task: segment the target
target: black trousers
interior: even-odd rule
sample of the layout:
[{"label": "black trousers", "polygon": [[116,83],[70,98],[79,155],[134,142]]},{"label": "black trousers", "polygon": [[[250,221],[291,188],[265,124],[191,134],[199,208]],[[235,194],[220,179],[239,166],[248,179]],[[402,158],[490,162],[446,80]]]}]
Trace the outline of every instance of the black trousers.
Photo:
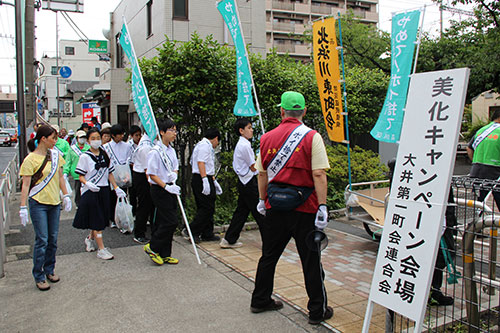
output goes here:
[{"label": "black trousers", "polygon": [[132,177],[132,186],[128,188],[129,200],[130,205],[132,206],[132,212],[135,218],[137,211],[138,199],[138,195],[134,184],[133,181],[133,171],[134,173],[132,166],[129,166]]},{"label": "black trousers", "polygon": [[74,180],[74,184],[75,198],[74,197],[76,207],[78,207],[80,201],[81,195],[81,190],[80,192],[81,187],[81,183],[78,178],[78,180]]},{"label": "black trousers", "polygon": [[176,196],[168,192],[159,186],[157,185],[151,185],[151,196],[155,209],[155,227],[153,231],[150,246],[153,251],[160,254],[163,258],[171,256],[172,244],[173,236],[178,224],[177,211],[177,200]]},{"label": "black trousers", "polygon": [[257,177],[255,176],[246,184],[244,184],[238,179],[237,187],[239,195],[236,209],[234,212],[229,226],[224,237],[228,243],[233,244],[239,239],[241,231],[248,217],[250,212],[258,224],[261,237],[264,227],[264,216],[259,213],[256,208],[259,200]]},{"label": "black trousers", "polygon": [[[446,269],[446,263],[441,245],[440,243],[437,256],[433,275],[431,284],[432,290],[438,290],[442,287],[443,277],[445,273]],[[454,260],[456,253],[455,245],[454,244],[453,233],[452,229],[447,228],[444,233],[442,237],[446,245],[448,253],[450,254],[452,260]]]},{"label": "black trousers", "polygon": [[[146,236],[147,224],[148,219],[153,222],[154,208],[153,201],[152,201],[150,185],[148,181],[145,173],[141,173],[133,171],[132,176],[133,187],[137,196],[138,201],[137,204],[134,235],[137,238]],[[130,194],[132,198],[132,193],[130,193]]]},{"label": "black trousers", "polygon": [[271,209],[267,211],[264,223],[268,228],[264,235],[262,249],[262,256],[259,261],[255,281],[255,288],[252,295],[251,307],[261,308],[266,306],[271,303],[276,265],[281,255],[292,237],[294,238],[301,261],[304,277],[306,290],[309,298],[308,307],[310,318],[315,319],[322,318],[325,313],[327,305],[327,296],[324,284],[324,272],[321,263],[321,258],[320,253],[309,250],[306,244],[306,237],[314,228],[315,214],[305,213],[293,211],[274,211]]},{"label": "black trousers", "polygon": [[197,211],[193,221],[190,224],[190,228],[194,237],[201,236],[201,238],[209,238],[213,237],[213,229],[214,223],[213,216],[215,212],[215,204],[216,198],[214,182],[211,176],[207,176],[210,186],[210,194],[206,195],[202,194],[203,185],[201,175],[194,173],[192,176],[192,180],[191,184],[197,208]]}]

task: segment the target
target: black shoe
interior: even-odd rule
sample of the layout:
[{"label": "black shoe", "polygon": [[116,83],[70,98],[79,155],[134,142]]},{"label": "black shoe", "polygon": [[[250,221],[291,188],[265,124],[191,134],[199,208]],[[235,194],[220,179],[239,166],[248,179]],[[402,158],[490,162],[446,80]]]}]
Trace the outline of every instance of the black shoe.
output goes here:
[{"label": "black shoe", "polygon": [[208,238],[201,237],[201,241],[208,241],[206,242],[213,241],[220,241],[220,237],[214,234],[215,235],[210,236],[212,237],[206,237]]},{"label": "black shoe", "polygon": [[264,307],[261,308],[253,307],[250,308],[252,313],[259,313],[267,311],[274,311],[283,308],[283,304],[281,301],[277,300],[272,300],[272,302],[268,305]]},{"label": "black shoe", "polygon": [[328,306],[323,316],[319,318],[315,319],[310,317],[308,322],[310,323],[308,324],[317,325],[321,323],[321,322],[329,319],[333,317],[333,311],[332,307]]},{"label": "black shoe", "polygon": [[133,238],[134,242],[145,245],[146,244],[150,241],[148,238],[144,237],[135,237]]},{"label": "black shoe", "polygon": [[428,301],[428,304],[432,306],[435,305],[445,306],[449,306],[454,304],[454,300],[453,298],[449,296],[445,296],[441,291],[438,291],[434,290],[436,291],[431,291],[431,294]]}]

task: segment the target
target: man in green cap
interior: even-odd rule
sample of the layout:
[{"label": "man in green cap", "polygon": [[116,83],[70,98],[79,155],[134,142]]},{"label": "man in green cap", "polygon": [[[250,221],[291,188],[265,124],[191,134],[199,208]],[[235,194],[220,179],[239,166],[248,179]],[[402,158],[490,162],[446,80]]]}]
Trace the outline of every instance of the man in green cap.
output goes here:
[{"label": "man in green cap", "polygon": [[259,261],[251,304],[251,311],[255,313],[281,309],[283,306],[282,302],[272,299],[274,275],[277,262],[292,236],[294,238],[302,264],[306,288],[309,298],[308,307],[310,324],[316,324],[333,317],[333,309],[328,305],[324,282],[324,274],[321,264],[320,252],[311,250],[306,243],[306,237],[316,229],[324,229],[328,222],[328,213],[326,204],[327,190],[326,169],[330,168],[323,140],[319,134],[303,124],[302,119],[306,112],[304,96],[297,92],[289,91],[282,94],[280,108],[282,120],[279,126],[263,135],[260,144],[260,153],[255,164],[258,173],[259,202],[257,209],[265,218],[266,231],[263,236],[262,255]]}]

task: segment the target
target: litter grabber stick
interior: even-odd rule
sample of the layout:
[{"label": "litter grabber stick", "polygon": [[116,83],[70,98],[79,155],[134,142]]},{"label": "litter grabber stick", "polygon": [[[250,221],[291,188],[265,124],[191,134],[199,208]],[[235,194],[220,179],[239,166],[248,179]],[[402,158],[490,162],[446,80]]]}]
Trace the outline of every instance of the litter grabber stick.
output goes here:
[{"label": "litter grabber stick", "polygon": [[184,208],[181,200],[180,195],[176,195],[183,218],[185,223],[186,229],[187,230],[193,247],[197,260],[200,265],[202,264],[199,256],[195,242],[190,229],[189,223],[188,223]]}]

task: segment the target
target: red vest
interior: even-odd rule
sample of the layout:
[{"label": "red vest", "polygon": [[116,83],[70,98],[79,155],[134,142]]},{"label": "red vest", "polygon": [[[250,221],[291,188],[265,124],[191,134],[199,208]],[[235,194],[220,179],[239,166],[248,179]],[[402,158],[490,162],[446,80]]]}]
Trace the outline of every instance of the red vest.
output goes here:
[{"label": "red vest", "polygon": [[[312,175],[311,161],[312,141],[316,131],[309,131],[297,147],[286,164],[273,179],[270,183],[281,183],[304,187],[314,188],[314,183]],[[302,123],[298,120],[290,117],[284,119],[278,127],[268,132],[262,136],[260,146],[260,151],[263,168],[267,170],[269,164],[294,129]],[[316,213],[319,205],[316,192],[314,191],[304,203],[294,210],[307,213]],[[266,194],[266,208],[271,209]]]}]

